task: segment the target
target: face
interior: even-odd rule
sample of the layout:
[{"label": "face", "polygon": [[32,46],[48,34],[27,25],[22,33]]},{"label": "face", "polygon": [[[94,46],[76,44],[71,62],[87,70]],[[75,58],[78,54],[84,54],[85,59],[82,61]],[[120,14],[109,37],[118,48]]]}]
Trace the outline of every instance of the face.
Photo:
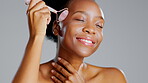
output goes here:
[{"label": "face", "polygon": [[69,4],[68,8],[69,10],[69,14],[66,19],[62,22],[60,22],[60,26],[62,29],[61,31],[62,35],[59,35],[59,42],[60,48],[61,48],[72,54],[74,54],[82,57],[86,57],[90,55],[96,51],[100,44],[103,38],[103,33],[102,33],[104,21],[102,17],[101,12],[99,7],[94,1],[88,0],[74,0]]}]

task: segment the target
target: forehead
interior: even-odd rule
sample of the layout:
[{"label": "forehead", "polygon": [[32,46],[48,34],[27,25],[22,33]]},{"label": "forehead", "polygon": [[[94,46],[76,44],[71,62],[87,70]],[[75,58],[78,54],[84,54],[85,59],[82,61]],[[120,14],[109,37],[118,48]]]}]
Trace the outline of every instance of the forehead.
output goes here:
[{"label": "forehead", "polygon": [[99,6],[95,1],[91,0],[73,0],[69,3],[68,7],[70,12],[82,11],[95,13],[100,15],[101,17],[101,11]]}]

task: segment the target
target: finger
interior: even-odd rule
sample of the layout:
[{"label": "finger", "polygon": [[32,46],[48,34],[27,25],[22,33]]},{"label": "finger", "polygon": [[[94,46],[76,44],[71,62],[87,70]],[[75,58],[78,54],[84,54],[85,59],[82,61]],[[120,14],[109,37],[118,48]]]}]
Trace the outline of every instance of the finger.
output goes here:
[{"label": "finger", "polygon": [[38,14],[36,15],[41,14],[48,14],[47,18],[48,16],[48,19],[51,15],[51,14],[48,8],[46,7],[44,7],[38,10],[34,11],[34,14]]},{"label": "finger", "polygon": [[73,83],[71,81],[67,80],[66,79],[65,83]]},{"label": "finger", "polygon": [[47,18],[47,24],[49,24],[51,20],[51,16],[48,20]]},{"label": "finger", "polygon": [[46,7],[45,2],[43,1],[39,1],[38,3],[31,8],[30,7],[27,11],[28,14],[28,12],[31,13],[32,11],[32,13],[37,10],[42,9],[40,8]]},{"label": "finger", "polygon": [[43,8],[38,12],[48,13],[47,14],[46,16],[47,20],[47,24],[49,24],[51,20],[51,13],[49,9],[47,8],[49,7],[45,7]]},{"label": "finger", "polygon": [[30,9],[40,1],[43,1],[41,0],[31,0],[28,7],[28,11]]},{"label": "finger", "polygon": [[51,76],[51,79],[56,83],[62,83],[59,79],[54,76]]},{"label": "finger", "polygon": [[77,72],[71,64],[65,60],[59,57],[58,56],[58,61],[68,69],[68,71],[72,73],[73,74]]},{"label": "finger", "polygon": [[63,82],[65,82],[66,78],[65,77],[54,70],[51,70],[52,74],[57,78],[61,80]]},{"label": "finger", "polygon": [[53,67],[59,72],[61,73],[66,77],[72,76],[71,75],[68,71],[58,64],[54,62],[52,62]]},{"label": "finger", "polygon": [[43,8],[34,12],[34,15],[44,15],[42,17],[46,18],[47,22],[47,24],[49,24],[51,20],[51,14],[48,8],[46,7]]}]

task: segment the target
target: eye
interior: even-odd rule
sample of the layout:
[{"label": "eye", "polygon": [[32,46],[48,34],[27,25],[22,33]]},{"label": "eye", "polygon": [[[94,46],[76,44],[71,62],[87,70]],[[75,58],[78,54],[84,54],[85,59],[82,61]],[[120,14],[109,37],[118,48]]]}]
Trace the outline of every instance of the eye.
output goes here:
[{"label": "eye", "polygon": [[95,25],[99,28],[103,28],[103,26],[97,25]]},{"label": "eye", "polygon": [[85,22],[85,20],[81,19],[74,19],[77,21]]},{"label": "eye", "polygon": [[95,25],[98,27],[99,28],[103,28],[103,23],[99,23]]}]

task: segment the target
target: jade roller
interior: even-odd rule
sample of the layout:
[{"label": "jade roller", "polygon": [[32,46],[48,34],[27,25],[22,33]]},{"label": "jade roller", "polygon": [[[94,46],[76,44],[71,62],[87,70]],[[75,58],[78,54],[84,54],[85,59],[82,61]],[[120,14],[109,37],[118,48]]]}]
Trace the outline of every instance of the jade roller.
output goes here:
[{"label": "jade roller", "polygon": [[[62,21],[67,17],[69,12],[68,13],[68,8],[65,8],[58,11],[54,9],[53,8],[48,6],[49,10],[54,13],[56,14],[56,19],[58,22]],[[31,0],[25,0],[25,4],[28,5],[29,5],[29,4]],[[59,16],[58,14],[59,12]]]}]

